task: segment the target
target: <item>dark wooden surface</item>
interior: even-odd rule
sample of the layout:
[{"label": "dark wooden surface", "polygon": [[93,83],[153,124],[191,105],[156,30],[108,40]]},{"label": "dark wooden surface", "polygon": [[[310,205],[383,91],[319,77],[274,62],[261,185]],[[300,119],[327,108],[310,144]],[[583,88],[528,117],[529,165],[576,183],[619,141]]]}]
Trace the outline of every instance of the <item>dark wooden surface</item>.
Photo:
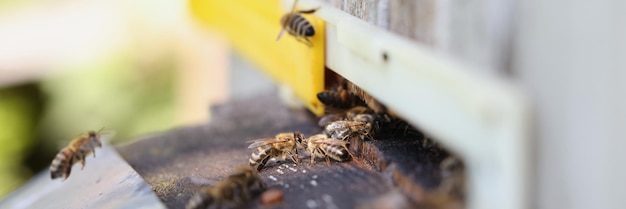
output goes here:
[{"label": "dark wooden surface", "polygon": [[[182,208],[198,187],[206,185],[213,185],[224,178],[238,165],[247,164],[251,150],[247,149],[246,141],[259,138],[272,137],[278,133],[298,131],[308,136],[319,133],[323,130],[317,124],[317,118],[305,110],[291,110],[281,104],[276,95],[271,93],[231,103],[215,108],[212,122],[192,127],[181,128],[161,134],[146,137],[133,143],[117,146],[119,152],[128,162],[146,181],[169,208]],[[301,157],[302,162],[299,166],[291,162],[269,162],[266,168],[259,173],[269,188],[280,188],[284,193],[284,202],[271,208],[353,208],[365,205],[371,200],[389,193],[396,187],[404,188],[418,198],[425,189],[433,188],[439,184],[439,169],[438,165],[442,155],[423,148],[418,139],[400,135],[400,137],[390,136],[384,139],[366,142],[363,146],[363,154],[352,161],[343,163],[335,162],[329,167],[321,160],[311,165],[306,155]],[[255,200],[250,206],[257,209],[259,201]]]}]

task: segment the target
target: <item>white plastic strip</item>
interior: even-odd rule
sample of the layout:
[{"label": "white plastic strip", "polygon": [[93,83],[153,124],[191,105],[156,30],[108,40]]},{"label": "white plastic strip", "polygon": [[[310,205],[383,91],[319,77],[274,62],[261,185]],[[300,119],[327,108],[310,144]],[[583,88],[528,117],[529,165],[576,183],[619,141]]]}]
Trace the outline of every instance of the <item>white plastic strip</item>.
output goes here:
[{"label": "white plastic strip", "polygon": [[[529,109],[526,99],[518,90],[499,79],[472,74],[473,70],[458,65],[452,60],[439,57],[426,47],[378,28],[335,8],[316,1],[302,0],[300,6],[304,8],[322,7],[315,13],[326,21],[327,67],[351,81],[385,104],[407,120],[437,139],[447,147],[462,156],[468,167],[469,188],[468,195],[468,208],[481,209],[515,209],[528,208],[528,150],[527,133]],[[289,4],[294,1],[283,1]]]}]

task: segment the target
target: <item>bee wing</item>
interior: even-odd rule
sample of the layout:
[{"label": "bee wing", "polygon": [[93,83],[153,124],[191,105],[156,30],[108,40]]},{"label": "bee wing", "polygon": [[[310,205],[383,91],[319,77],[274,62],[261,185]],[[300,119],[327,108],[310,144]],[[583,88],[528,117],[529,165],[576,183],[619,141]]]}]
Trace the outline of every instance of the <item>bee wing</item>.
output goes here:
[{"label": "bee wing", "polygon": [[[298,2],[298,0],[295,0],[290,10],[290,13],[294,13],[296,8],[296,6]],[[278,35],[276,41],[280,40],[280,39],[284,33],[285,32],[284,28]]]},{"label": "bee wing", "polygon": [[263,139],[259,139],[247,141],[246,143],[253,143],[249,145],[248,148],[254,148],[262,146],[268,144],[270,144],[273,138],[265,138]]},{"label": "bee wing", "polygon": [[343,146],[345,146],[350,143],[347,141],[337,139],[329,138],[325,138],[327,139],[322,139],[316,142],[321,143],[332,145]]},{"label": "bee wing", "polygon": [[321,118],[320,119],[318,123],[319,126],[324,127],[325,127],[335,121],[341,120],[342,118],[341,114],[329,114],[331,115],[327,115]]},{"label": "bee wing", "polygon": [[269,138],[264,138],[262,139],[258,139],[245,142],[248,143],[253,143],[248,146],[249,150],[250,149],[266,145],[278,142],[283,142],[288,140],[283,139]]},{"label": "bee wing", "polygon": [[344,125],[346,121],[341,121],[342,120],[338,121],[333,121],[326,125],[325,128],[325,129],[330,131],[331,130],[332,130],[340,129],[347,126],[345,125]]},{"label": "bee wing", "polygon": [[325,135],[327,134],[316,134],[318,135],[314,135],[308,138],[307,140],[312,143],[316,144],[320,144],[321,143],[325,140],[330,139],[331,138],[327,138],[329,137]]}]

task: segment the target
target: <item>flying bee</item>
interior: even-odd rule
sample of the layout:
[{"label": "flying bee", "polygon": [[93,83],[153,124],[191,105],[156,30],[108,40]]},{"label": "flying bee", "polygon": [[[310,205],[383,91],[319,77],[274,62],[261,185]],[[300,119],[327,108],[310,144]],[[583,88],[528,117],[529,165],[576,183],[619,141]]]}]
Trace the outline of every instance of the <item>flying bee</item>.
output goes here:
[{"label": "flying bee", "polygon": [[301,133],[297,132],[291,133],[281,133],[277,135],[273,138],[267,138],[248,141],[248,143],[253,143],[248,146],[249,150],[256,148],[254,152],[250,155],[249,162],[250,166],[257,170],[261,170],[266,164],[269,159],[273,157],[280,157],[284,160],[289,156],[294,163],[299,164],[299,160],[297,150],[297,148],[302,148],[302,141],[304,137]]},{"label": "flying bee", "polygon": [[350,120],[341,120],[332,122],[325,126],[325,133],[330,137],[336,139],[344,140],[348,140],[353,137],[359,137],[360,139],[364,139],[372,136],[375,124],[374,116],[370,114],[357,114]]},{"label": "flying bee", "polygon": [[346,141],[330,138],[324,134],[317,134],[306,139],[306,148],[310,155],[310,162],[314,163],[316,157],[324,157],[328,165],[330,165],[330,158],[331,158],[337,161],[345,161],[351,158],[347,145],[350,144]]},{"label": "flying bee", "polygon": [[189,200],[185,208],[188,209],[202,209],[210,207],[215,208],[222,208],[223,206],[229,208],[236,208],[240,207],[245,203],[251,200],[251,193],[255,190],[261,190],[265,189],[263,182],[258,175],[257,171],[248,166],[241,166],[235,169],[234,173],[229,176],[224,180],[220,182],[214,187],[201,187],[197,193]]},{"label": "flying bee", "polygon": [[96,156],[95,151],[95,147],[101,147],[102,143],[100,140],[100,136],[99,132],[89,131],[88,133],[75,138],[71,141],[69,145],[61,150],[56,156],[53,160],[50,167],[51,178],[54,179],[62,177],[66,180],[70,175],[73,164],[80,162],[82,164],[81,171],[85,165],[85,157],[91,153],[93,153],[94,158]]},{"label": "flying bee", "polygon": [[289,13],[282,16],[280,21],[282,29],[278,36],[276,40],[280,40],[280,39],[286,30],[290,35],[294,36],[297,40],[305,44],[310,47],[312,46],[312,42],[308,38],[315,35],[315,31],[311,23],[305,18],[300,14],[310,14],[315,12],[319,8],[307,10],[294,11],[298,0],[296,0],[293,5]]}]

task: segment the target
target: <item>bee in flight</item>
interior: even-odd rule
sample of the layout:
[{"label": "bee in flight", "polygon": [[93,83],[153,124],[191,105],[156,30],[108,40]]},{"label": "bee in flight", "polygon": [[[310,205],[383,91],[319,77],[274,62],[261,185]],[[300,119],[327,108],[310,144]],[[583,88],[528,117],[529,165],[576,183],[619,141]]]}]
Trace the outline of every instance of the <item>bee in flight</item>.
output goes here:
[{"label": "bee in flight", "polygon": [[95,131],[89,131],[88,133],[77,137],[71,141],[69,145],[61,150],[56,156],[53,160],[50,167],[51,178],[54,179],[62,177],[64,180],[68,178],[71,172],[73,164],[80,162],[82,165],[81,170],[85,167],[85,157],[91,153],[93,153],[94,158],[96,156],[95,151],[95,147],[101,147],[102,143],[100,139],[100,133]]},{"label": "bee in flight", "polygon": [[316,157],[326,158],[325,159],[328,165],[330,165],[330,158],[340,162],[345,161],[351,159],[351,156],[348,150],[348,142],[346,141],[330,138],[324,134],[317,134],[305,139],[306,145],[306,149],[310,154],[310,162],[314,163]]},{"label": "bee in flight", "polygon": [[239,208],[245,203],[251,200],[253,191],[266,189],[256,170],[248,166],[240,166],[228,177],[213,187],[201,187],[197,193],[189,200],[185,208],[188,209],[202,209],[210,207],[215,208],[222,208],[222,206],[229,208]]},{"label": "bee in flight", "polygon": [[278,134],[273,138],[267,138],[248,141],[248,143],[253,143],[248,146],[249,149],[256,149],[250,156],[249,161],[250,166],[257,170],[261,170],[266,164],[269,159],[275,157],[280,157],[284,160],[289,156],[293,162],[297,164],[299,163],[297,148],[302,148],[302,141],[304,137],[301,133],[297,132],[291,133],[282,133]]},{"label": "bee in flight", "polygon": [[307,10],[294,11],[298,0],[296,0],[293,5],[289,13],[285,14],[280,21],[282,29],[278,36],[276,40],[280,40],[280,39],[286,30],[290,35],[294,36],[297,40],[305,44],[310,47],[312,46],[312,42],[308,38],[315,35],[315,31],[311,23],[305,18],[300,14],[310,14],[315,12],[319,8]]}]

